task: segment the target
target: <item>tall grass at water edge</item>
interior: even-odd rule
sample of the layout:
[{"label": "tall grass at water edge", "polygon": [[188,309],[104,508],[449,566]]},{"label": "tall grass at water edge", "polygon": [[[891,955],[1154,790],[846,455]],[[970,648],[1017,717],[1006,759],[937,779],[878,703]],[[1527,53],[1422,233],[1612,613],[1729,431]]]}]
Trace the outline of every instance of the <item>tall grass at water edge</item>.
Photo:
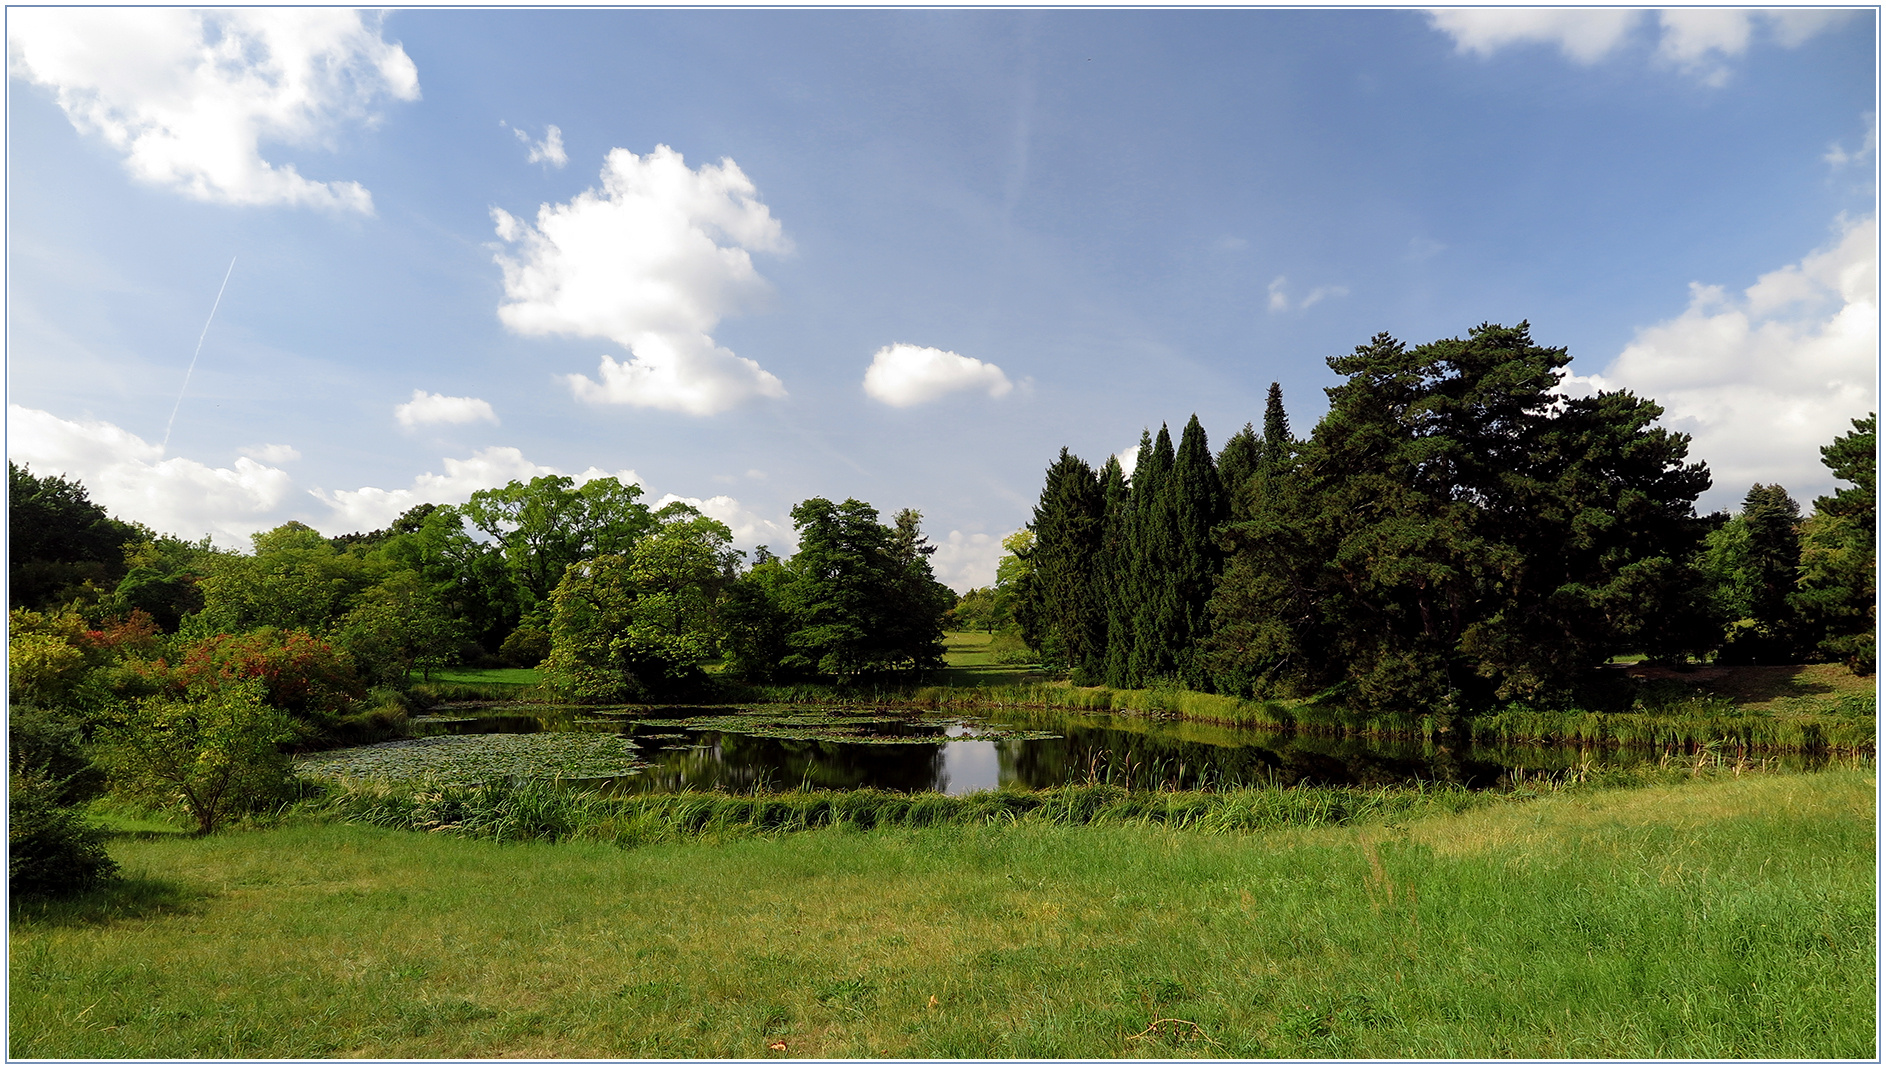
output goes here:
[{"label": "tall grass at water edge", "polygon": [[827,828],[867,831],[890,828],[1038,826],[1155,826],[1218,832],[1335,826],[1453,814],[1585,789],[1738,777],[1760,766],[1700,756],[1693,762],[1670,761],[1628,770],[1601,770],[1585,766],[1560,772],[1517,776],[1505,792],[1473,791],[1450,783],[1370,787],[1241,787],[1217,791],[1131,789],[1118,783],[1092,782],[1041,790],[999,789],[960,796],[864,790],[738,794],[709,791],[620,796],[602,794],[568,783],[522,780],[458,786],[370,781],[326,781],[295,810],[304,817],[499,841],[598,841],[625,846],[763,836]]}]

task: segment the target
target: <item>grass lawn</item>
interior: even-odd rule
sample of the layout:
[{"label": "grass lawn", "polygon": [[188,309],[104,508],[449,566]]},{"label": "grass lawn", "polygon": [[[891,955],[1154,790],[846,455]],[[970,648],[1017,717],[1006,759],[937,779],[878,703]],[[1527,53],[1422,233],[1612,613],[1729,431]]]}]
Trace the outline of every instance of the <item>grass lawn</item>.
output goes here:
[{"label": "grass lawn", "polygon": [[946,632],[944,636],[946,669],[926,674],[926,683],[957,687],[983,687],[1026,684],[1045,680],[1045,676],[1032,665],[1003,664],[994,655],[995,637],[983,632]]},{"label": "grass lawn", "polygon": [[508,845],[314,822],[196,839],[148,832],[111,843],[132,879],[118,889],[60,905],[15,904],[11,927],[9,1054],[16,1058],[505,1057],[968,1057],[1875,1058],[1874,778],[1870,770],[1707,778],[1664,786],[1579,791],[1394,823],[1216,834],[1146,826],[1014,826],[813,832],[624,849],[593,843]]},{"label": "grass lawn", "polygon": [[470,668],[460,667],[437,670],[432,673],[430,682],[477,686],[533,687],[541,682],[539,670],[534,668]]}]

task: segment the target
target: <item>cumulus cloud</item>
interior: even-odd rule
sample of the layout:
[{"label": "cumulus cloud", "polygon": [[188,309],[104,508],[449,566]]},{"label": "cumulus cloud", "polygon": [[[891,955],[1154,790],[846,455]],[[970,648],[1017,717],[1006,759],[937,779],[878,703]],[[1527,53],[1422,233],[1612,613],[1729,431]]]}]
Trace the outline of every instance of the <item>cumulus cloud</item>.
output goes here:
[{"label": "cumulus cloud", "polygon": [[563,145],[560,128],[555,125],[549,125],[544,140],[534,143],[529,134],[522,129],[512,128],[513,132],[526,147],[528,154],[527,158],[530,163],[546,163],[556,168],[561,168],[567,164],[568,158]]},{"label": "cumulus cloud", "polygon": [[935,542],[936,552],[929,558],[936,579],[961,594],[978,587],[994,586],[999,561],[1004,552],[1002,541],[1008,535],[994,536],[984,533],[969,533],[952,529],[944,540]]},{"label": "cumulus cloud", "polygon": [[1689,306],[1679,316],[1642,329],[1602,374],[1566,377],[1566,392],[1627,388],[1665,406],[1664,424],[1693,435],[1692,456],[1710,462],[1716,488],[1704,499],[1709,508],[1732,506],[1752,482],[1782,483],[1803,501],[1830,489],[1833,480],[1819,460],[1819,448],[1849,429],[1849,420],[1877,410],[1878,292],[1877,219],[1841,219],[1835,240],[1796,263],[1767,273],[1737,296],[1718,285],[1691,284]]},{"label": "cumulus cloud", "polygon": [[1114,455],[1120,465],[1124,477],[1129,480],[1136,468],[1139,449],[1139,444],[1136,442]]},{"label": "cumulus cloud", "polygon": [[759,545],[767,545],[770,551],[780,555],[789,555],[796,542],[796,533],[788,516],[766,516],[745,507],[736,499],[727,495],[699,498],[667,493],[649,504],[656,510],[671,503],[680,502],[693,507],[705,515],[726,525],[732,533],[735,547],[748,551]]},{"label": "cumulus cloud", "polygon": [[896,342],[877,351],[863,378],[863,387],[868,396],[895,407],[905,407],[936,400],[948,394],[965,391],[981,391],[993,398],[1005,396],[1014,386],[998,366],[948,351]]},{"label": "cumulus cloud", "polygon": [[78,130],[96,135],[123,154],[134,177],[205,201],[250,205],[282,204],[372,214],[372,195],[356,181],[310,181],[291,164],[272,164],[259,154],[262,139],[294,146],[329,147],[341,126],[376,122],[371,107],[382,95],[410,101],[420,96],[416,68],[399,44],[382,40],[380,18],[335,8],[248,8],[213,11],[115,6],[111,8],[22,8],[8,11],[10,74],[53,90],[58,103]]},{"label": "cumulus cloud", "polygon": [[491,405],[482,399],[434,394],[416,389],[410,401],[395,406],[394,413],[400,424],[409,429],[425,424],[458,424],[482,421],[498,423],[498,419]]},{"label": "cumulus cloud", "polygon": [[161,447],[105,421],[67,421],[42,410],[8,405],[7,456],[41,474],[60,474],[84,483],[92,499],[116,516],[136,520],[163,532],[191,538],[208,533],[224,546],[247,547],[249,534],[280,522],[274,518],[292,490],[292,478],[284,471],[243,455],[231,467],[213,467],[181,457],[165,458]]},{"label": "cumulus cloud", "polygon": [[[1573,62],[1589,65],[1599,62],[1629,43],[1645,21],[1645,10],[1586,8],[1460,8],[1428,12],[1431,26],[1454,37],[1458,52],[1488,56],[1509,46],[1528,44],[1556,45]],[[1846,13],[1834,10],[1699,8],[1671,8],[1659,10],[1651,35],[1655,37],[1657,59],[1714,87],[1726,84],[1730,71],[1728,61],[1743,55],[1760,31],[1781,47],[1793,48],[1842,20]]]},{"label": "cumulus cloud", "polygon": [[555,468],[530,462],[516,447],[488,447],[465,459],[444,458],[444,474],[428,472],[416,477],[409,487],[388,490],[376,487],[330,491],[317,488],[308,492],[332,509],[332,524],[348,530],[365,530],[383,527],[409,508],[425,503],[462,505],[477,490],[501,487],[514,480],[527,482],[537,476],[563,474]]},{"label": "cumulus cloud", "polygon": [[789,247],[779,224],[758,197],[755,186],[731,159],[690,170],[681,154],[662,144],[645,157],[617,148],[606,157],[601,188],[588,190],[564,204],[540,206],[534,226],[498,208],[492,211],[498,237],[516,251],[497,253],[506,299],[499,309],[499,319],[515,333],[609,339],[631,352],[629,361],[602,355],[597,380],[581,375],[564,376],[576,397],[585,401],[636,405],[700,415],[715,414],[755,397],[784,397],[783,384],[758,364],[717,345],[710,334],[721,319],[760,298],[768,288],[753,266],[751,252],[786,252]]},{"label": "cumulus cloud", "polygon": [[1623,43],[1642,20],[1643,11],[1608,9],[1490,8],[1456,8],[1428,12],[1431,25],[1453,37],[1458,51],[1488,56],[1501,49],[1518,44],[1555,44],[1568,58],[1583,64],[1595,63]]}]

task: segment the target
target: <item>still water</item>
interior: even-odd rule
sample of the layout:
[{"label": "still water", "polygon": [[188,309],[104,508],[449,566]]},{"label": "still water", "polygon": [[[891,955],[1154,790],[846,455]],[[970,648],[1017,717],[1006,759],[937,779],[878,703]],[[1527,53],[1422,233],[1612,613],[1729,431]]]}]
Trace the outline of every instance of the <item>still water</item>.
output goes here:
[{"label": "still water", "polygon": [[[1522,775],[1579,767],[1613,767],[1667,759],[1655,750],[1504,745],[1441,747],[1430,742],[1326,737],[1180,720],[995,708],[960,711],[821,709],[808,707],[605,709],[541,708],[526,712],[512,708],[463,708],[415,721],[416,733],[454,735],[552,731],[611,732],[630,742],[644,768],[609,782],[622,791],[845,789],[868,788],[960,794],[1001,787],[1036,789],[1096,779],[1132,787],[1190,789],[1239,785],[1382,785],[1432,780],[1491,789]],[[1768,757],[1769,764],[1810,768],[1823,760],[1810,755]]]}]

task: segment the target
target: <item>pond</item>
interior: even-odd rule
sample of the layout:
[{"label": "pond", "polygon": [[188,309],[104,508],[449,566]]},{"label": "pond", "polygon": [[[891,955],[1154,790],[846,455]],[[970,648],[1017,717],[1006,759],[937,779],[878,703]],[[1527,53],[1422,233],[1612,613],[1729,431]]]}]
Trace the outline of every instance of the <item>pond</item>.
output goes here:
[{"label": "pond", "polygon": [[[767,707],[574,708],[505,706],[460,708],[414,721],[415,739],[308,755],[300,761],[304,772],[351,777],[469,782],[504,774],[586,780],[615,791],[850,789],[863,788],[960,794],[1001,787],[1036,789],[1096,780],[1137,788],[1192,789],[1253,785],[1382,785],[1438,781],[1485,789],[1511,782],[1515,774],[1653,762],[1662,756],[1654,750],[1506,745],[1443,747],[1421,741],[1326,737],[1182,720],[1035,710],[986,708],[968,711]],[[1781,755],[1769,762],[1811,768],[1825,760],[1809,755]]]}]

